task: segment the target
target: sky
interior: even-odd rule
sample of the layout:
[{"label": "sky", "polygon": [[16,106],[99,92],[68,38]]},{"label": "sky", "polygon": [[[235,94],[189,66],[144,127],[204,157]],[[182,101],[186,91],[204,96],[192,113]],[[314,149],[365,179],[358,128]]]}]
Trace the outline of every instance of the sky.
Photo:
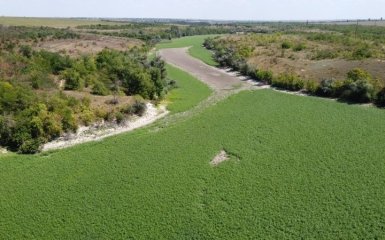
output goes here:
[{"label": "sky", "polygon": [[385,0],[0,0],[0,16],[56,17],[85,17],[118,18],[170,18],[193,19],[238,20],[321,20],[378,18],[385,17]]}]

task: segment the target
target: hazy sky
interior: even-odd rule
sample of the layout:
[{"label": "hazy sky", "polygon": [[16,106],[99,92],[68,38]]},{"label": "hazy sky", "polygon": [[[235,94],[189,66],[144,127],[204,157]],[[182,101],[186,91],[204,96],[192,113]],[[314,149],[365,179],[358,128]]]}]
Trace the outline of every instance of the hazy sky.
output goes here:
[{"label": "hazy sky", "polygon": [[64,17],[112,17],[143,18],[172,18],[217,19],[246,20],[302,20],[311,19],[315,20],[330,19],[337,19],[376,18],[385,17],[385,0],[0,0],[0,15],[7,16]]}]

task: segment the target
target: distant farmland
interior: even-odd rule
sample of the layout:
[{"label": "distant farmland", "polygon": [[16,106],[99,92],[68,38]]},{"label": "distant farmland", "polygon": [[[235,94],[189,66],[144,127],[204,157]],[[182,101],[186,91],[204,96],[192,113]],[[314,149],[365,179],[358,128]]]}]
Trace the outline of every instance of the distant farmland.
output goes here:
[{"label": "distant farmland", "polygon": [[118,23],[111,23],[107,21],[103,21],[96,19],[88,19],[66,18],[42,18],[20,17],[0,17],[0,24],[7,26],[22,26],[37,27],[41,26],[52,27],[62,28],[71,27],[75,27],[80,25],[103,24],[105,25],[112,24],[116,25]]}]

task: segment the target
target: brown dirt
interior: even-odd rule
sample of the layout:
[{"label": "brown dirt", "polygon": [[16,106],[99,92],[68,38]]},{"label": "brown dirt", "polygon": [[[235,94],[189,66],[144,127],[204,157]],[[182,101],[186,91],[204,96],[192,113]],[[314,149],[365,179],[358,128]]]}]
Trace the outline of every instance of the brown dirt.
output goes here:
[{"label": "brown dirt", "polygon": [[90,99],[91,108],[96,109],[102,109],[109,110],[118,109],[134,103],[134,97],[130,96],[117,96],[118,104],[111,104],[111,101],[115,98],[112,96],[99,96],[93,95],[90,93],[86,91],[81,92],[75,91],[64,91],[65,94],[80,100],[84,98],[86,98]]},{"label": "brown dirt", "polygon": [[48,51],[65,53],[71,56],[79,56],[85,54],[95,54],[101,51],[106,48],[114,49],[122,51],[126,50],[135,46],[139,46],[143,43],[139,40],[129,39],[115,37],[105,36],[101,36],[88,34],[83,36],[79,39],[48,40],[41,42],[34,46],[34,49],[39,50],[46,50]]}]

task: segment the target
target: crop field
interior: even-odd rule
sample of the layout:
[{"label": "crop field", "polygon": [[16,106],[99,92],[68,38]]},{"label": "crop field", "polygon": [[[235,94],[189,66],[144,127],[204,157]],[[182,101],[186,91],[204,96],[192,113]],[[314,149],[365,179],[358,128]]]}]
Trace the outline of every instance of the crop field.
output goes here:
[{"label": "crop field", "polygon": [[19,26],[38,27],[42,26],[49,27],[55,27],[59,28],[74,27],[81,25],[102,24],[108,25],[117,24],[104,21],[96,20],[69,18],[42,18],[20,17],[0,17],[0,24],[8,26]]},{"label": "crop field", "polygon": [[170,65],[167,65],[167,69],[168,77],[173,80],[177,82],[177,87],[170,92],[167,96],[166,101],[168,110],[174,113],[182,112],[192,108],[200,102],[205,99],[211,94],[212,90],[203,83],[196,79],[192,76],[181,70]]},{"label": "crop field", "polygon": [[[76,238],[87,239],[251,239],[267,238],[278,239],[297,238],[350,239],[384,239],[385,211],[385,171],[384,110],[359,106],[353,106],[319,98],[294,96],[269,90],[241,92],[209,108],[201,114],[164,128],[161,122],[150,127],[97,142],[80,145],[70,149],[31,156],[5,156],[0,159],[0,239],[72,239]],[[209,163],[223,149],[230,155],[230,160],[214,168]]]},{"label": "crop field", "polygon": [[190,55],[194,57],[199,59],[205,63],[212,66],[216,66],[218,64],[213,60],[212,53],[203,47],[203,43],[206,38],[215,36],[217,35],[200,35],[202,36],[182,37],[184,38],[175,39],[171,41],[166,41],[159,44],[157,46],[158,49],[169,48],[176,48],[191,47],[189,50]]}]

